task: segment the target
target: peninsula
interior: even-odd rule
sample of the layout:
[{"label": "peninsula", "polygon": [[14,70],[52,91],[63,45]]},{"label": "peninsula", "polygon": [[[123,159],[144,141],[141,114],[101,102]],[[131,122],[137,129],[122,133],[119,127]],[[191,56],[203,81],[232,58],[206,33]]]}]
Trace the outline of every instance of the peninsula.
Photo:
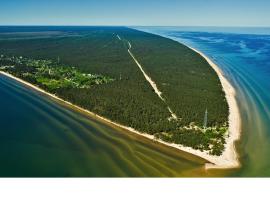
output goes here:
[{"label": "peninsula", "polygon": [[124,27],[51,27],[44,30],[44,27],[27,27],[23,29],[19,27],[10,34],[5,33],[3,38],[0,32],[0,67],[1,73],[39,91],[88,113],[120,127],[203,158],[208,161],[207,168],[226,168],[239,167],[239,163],[234,145],[235,141],[239,139],[240,129],[240,122],[238,109],[235,99],[234,89],[214,63],[201,53],[169,39]]}]

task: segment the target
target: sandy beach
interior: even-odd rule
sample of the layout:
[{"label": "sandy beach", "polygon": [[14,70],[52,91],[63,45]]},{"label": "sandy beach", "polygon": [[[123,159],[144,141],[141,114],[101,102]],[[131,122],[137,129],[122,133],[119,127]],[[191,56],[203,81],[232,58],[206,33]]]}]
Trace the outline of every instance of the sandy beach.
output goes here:
[{"label": "sandy beach", "polygon": [[228,80],[224,77],[223,73],[217,65],[213,62],[204,54],[196,49],[193,48],[188,46],[188,47],[202,56],[216,72],[219,78],[223,88],[229,108],[229,124],[228,137],[226,138],[226,142],[225,149],[222,155],[218,157],[210,156],[212,157],[208,160],[213,162],[212,163],[214,164],[206,164],[206,169],[217,168],[237,168],[241,166],[236,149],[235,144],[235,142],[239,140],[240,139],[241,129],[241,121],[239,109],[237,103],[235,96],[236,95],[235,90]]},{"label": "sandy beach", "polygon": [[165,141],[155,139],[154,136],[144,133],[138,131],[130,127],[125,126],[98,115],[62,99],[55,95],[47,92],[32,84],[25,81],[5,72],[1,71],[0,72],[3,75],[13,79],[31,88],[56,100],[66,104],[78,110],[105,121],[111,124],[142,136],[151,140],[157,141],[163,144],[194,155],[202,158],[209,162],[205,164],[205,169],[220,168],[235,168],[240,167],[240,164],[234,143],[240,139],[240,131],[241,125],[240,120],[240,116],[237,104],[235,97],[235,91],[231,84],[227,80],[223,75],[218,66],[203,54],[195,49],[190,48],[195,51],[205,58],[207,62],[211,65],[216,72],[220,80],[224,90],[229,106],[230,113],[229,116],[229,136],[226,140],[225,150],[221,156],[213,156],[208,154],[208,153],[195,150],[190,147],[185,147],[181,145],[164,142]]}]

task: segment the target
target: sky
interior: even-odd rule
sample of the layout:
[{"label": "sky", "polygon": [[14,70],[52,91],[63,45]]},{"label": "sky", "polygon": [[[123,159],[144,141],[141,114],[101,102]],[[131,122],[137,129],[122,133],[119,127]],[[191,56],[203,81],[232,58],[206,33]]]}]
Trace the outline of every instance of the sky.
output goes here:
[{"label": "sky", "polygon": [[0,25],[107,25],[146,26],[263,26],[270,27],[270,0],[0,0]]}]

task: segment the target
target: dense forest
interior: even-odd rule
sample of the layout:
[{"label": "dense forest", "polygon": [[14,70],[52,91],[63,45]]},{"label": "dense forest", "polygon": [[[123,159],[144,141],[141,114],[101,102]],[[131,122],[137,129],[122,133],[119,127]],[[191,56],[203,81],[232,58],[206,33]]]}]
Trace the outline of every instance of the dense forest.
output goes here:
[{"label": "dense forest", "polygon": [[206,60],[187,47],[172,40],[155,35],[138,31],[126,30],[126,32],[122,33],[124,38],[128,39],[132,44],[132,51],[147,72],[154,79],[168,103],[176,113],[182,120],[184,124],[195,122],[198,126],[203,124],[202,123],[205,111],[207,108],[209,114],[208,117],[208,126],[222,126],[227,121],[228,115],[228,108],[225,97],[221,84],[214,70],[209,65]]},{"label": "dense forest", "polygon": [[[115,80],[105,84],[94,84],[88,88],[68,87],[54,88],[53,93],[84,108],[122,124],[153,135],[163,140],[180,144],[202,150],[207,150],[210,154],[219,155],[223,152],[226,134],[228,117],[228,106],[218,78],[214,71],[203,58],[185,46],[171,40],[154,35],[123,27],[10,27],[12,28],[2,27],[0,31],[0,54],[7,56],[27,57],[36,60],[50,60],[58,63],[62,66],[72,66],[81,74],[100,74]],[[156,95],[137,66],[127,52],[127,41],[131,42],[133,53],[146,71],[156,83],[166,101],[178,116],[178,120],[169,120],[170,114],[166,106]],[[203,126],[206,108],[208,111],[206,128]],[[118,34],[123,40],[117,39]]]}]

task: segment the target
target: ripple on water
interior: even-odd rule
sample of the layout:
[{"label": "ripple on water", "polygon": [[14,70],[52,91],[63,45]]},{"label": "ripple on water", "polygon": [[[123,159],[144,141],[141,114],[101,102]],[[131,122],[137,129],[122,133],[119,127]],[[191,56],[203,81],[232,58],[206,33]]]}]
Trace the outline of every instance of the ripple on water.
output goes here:
[{"label": "ripple on water", "polygon": [[197,159],[181,153],[130,133],[119,128],[111,126],[83,113],[74,111],[67,106],[63,106],[51,99],[37,93],[6,77],[0,76],[0,92],[1,96],[0,103],[1,114],[1,118],[6,119],[0,122],[1,127],[0,140],[0,159],[2,164],[0,166],[0,176],[103,176],[179,176],[199,176],[202,169],[202,161],[192,161]]}]

